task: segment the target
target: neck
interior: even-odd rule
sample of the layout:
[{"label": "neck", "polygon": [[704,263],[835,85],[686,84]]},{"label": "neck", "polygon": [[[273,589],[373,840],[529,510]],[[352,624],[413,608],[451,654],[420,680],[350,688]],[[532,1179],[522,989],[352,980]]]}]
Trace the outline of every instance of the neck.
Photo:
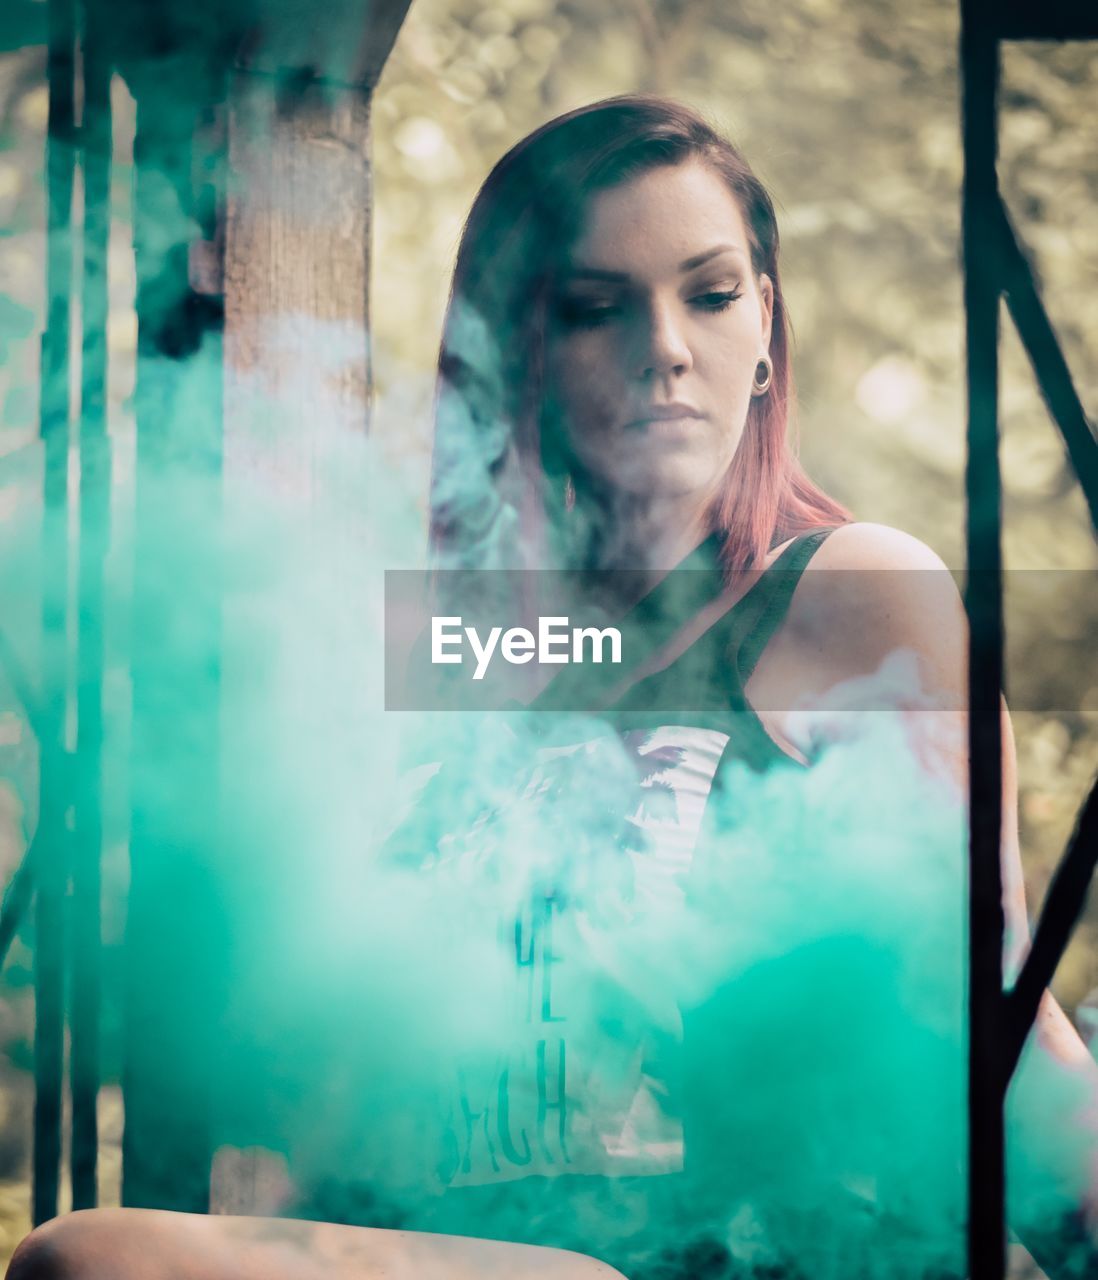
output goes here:
[{"label": "neck", "polygon": [[707,497],[700,501],[697,494],[666,497],[617,493],[599,496],[602,535],[598,540],[597,568],[642,571],[649,581],[654,581],[679,564],[712,531],[711,505]]}]

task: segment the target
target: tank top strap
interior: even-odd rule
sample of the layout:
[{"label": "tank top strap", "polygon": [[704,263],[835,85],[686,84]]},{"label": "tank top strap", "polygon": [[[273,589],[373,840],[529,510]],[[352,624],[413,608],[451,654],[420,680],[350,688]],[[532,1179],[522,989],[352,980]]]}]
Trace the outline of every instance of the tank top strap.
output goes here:
[{"label": "tank top strap", "polygon": [[794,539],[763,574],[733,612],[734,634],[729,639],[742,687],[749,679],[767,645],[785,618],[801,575],[817,550],[838,525],[813,530]]}]

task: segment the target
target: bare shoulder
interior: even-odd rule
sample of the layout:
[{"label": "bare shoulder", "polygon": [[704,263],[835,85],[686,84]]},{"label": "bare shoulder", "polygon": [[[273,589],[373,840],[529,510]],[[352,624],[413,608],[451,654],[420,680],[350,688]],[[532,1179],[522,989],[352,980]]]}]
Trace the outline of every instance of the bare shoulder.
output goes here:
[{"label": "bare shoulder", "polygon": [[856,522],[840,527],[827,537],[812,558],[793,595],[786,627],[801,656],[825,670],[831,683],[875,672],[889,655],[903,649],[917,657],[924,687],[956,694],[963,679],[966,626],[963,606],[954,579],[939,555],[920,540],[900,530],[876,523]]},{"label": "bare shoulder", "polygon": [[869,522],[853,522],[838,528],[826,538],[810,562],[809,569],[872,570],[930,570],[947,571],[944,562],[929,546],[906,532],[881,524]]}]

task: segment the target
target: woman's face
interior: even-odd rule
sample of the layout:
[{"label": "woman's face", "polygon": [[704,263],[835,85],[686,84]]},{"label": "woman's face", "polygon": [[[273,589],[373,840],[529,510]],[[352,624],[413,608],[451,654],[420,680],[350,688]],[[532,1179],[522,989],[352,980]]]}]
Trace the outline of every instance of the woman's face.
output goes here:
[{"label": "woman's face", "polygon": [[629,495],[706,500],[719,488],[741,438],[750,401],[755,367],[769,345],[773,290],[768,276],[753,276],[749,244],[738,202],[720,177],[699,160],[654,169],[595,195],[551,304],[546,353],[547,395],[551,410],[559,415],[573,467],[601,488]]}]

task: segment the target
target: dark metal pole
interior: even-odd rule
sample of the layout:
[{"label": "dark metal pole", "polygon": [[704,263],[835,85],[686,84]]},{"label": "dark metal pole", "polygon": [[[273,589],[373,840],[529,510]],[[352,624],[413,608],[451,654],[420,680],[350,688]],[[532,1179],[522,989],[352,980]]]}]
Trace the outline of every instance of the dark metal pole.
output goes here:
[{"label": "dark metal pole", "polygon": [[35,979],[35,1092],[32,1216],[36,1224],[56,1215],[60,1161],[63,1052],[63,943],[68,833],[66,826],[67,795],[65,751],[68,454],[69,444],[69,313],[72,259],[71,230],[74,150],[75,0],[50,0],[48,58],[49,107],[46,152],[47,184],[47,325],[43,337],[40,376],[40,418],[44,452],[42,558],[42,635],[43,739],[40,743],[40,812],[36,846]]},{"label": "dark metal pole", "polygon": [[220,921],[216,858],[219,777],[220,589],[216,556],[199,572],[194,544],[213,546],[220,517],[221,374],[219,334],[209,332],[189,282],[188,257],[193,234],[195,130],[204,94],[199,63],[163,62],[152,55],[130,74],[137,101],[133,223],[138,294],[137,437],[134,588],[131,638],[132,716],[130,882],[126,935],[126,1003],[123,1076],[125,1115],[122,1200],[127,1206],[207,1211],[211,1152],[211,1085],[217,1074],[214,1028],[226,961]]},{"label": "dark metal pole", "polygon": [[1029,262],[1004,209],[1000,213],[1004,251],[1003,283],[1010,313],[1030,360],[1039,388],[1052,417],[1061,431],[1071,462],[1087,503],[1093,528],[1098,532],[1098,443],[1093,425],[1088,419],[1054,329],[1042,302]]},{"label": "dark metal pole", "polygon": [[104,51],[103,15],[97,3],[86,3],[82,48],[84,95],[82,129],[84,180],[84,213],[80,451],[80,536],[78,666],[78,789],[73,875],[73,917],[71,971],[72,1208],[91,1208],[97,1203],[97,1103],[100,1077],[99,1046],[101,937],[100,910],[100,867],[102,844],[101,784],[102,780],[103,563],[109,536],[110,490],[110,445],[107,430],[107,347],[108,293],[107,264],[110,218],[111,139],[110,66]]},{"label": "dark metal pole", "polygon": [[[0,905],[0,968],[32,901],[34,889],[34,865],[37,854],[35,839],[32,839],[19,866],[5,888]],[[21,702],[32,733],[39,742],[45,741],[44,719],[35,692],[21,662],[0,630],[0,666],[17,699]]]},{"label": "dark metal pole", "polygon": [[15,937],[33,895],[34,878],[33,873],[32,844],[4,891],[0,911],[0,966],[4,963],[9,949]]},{"label": "dark metal pole", "polygon": [[969,1152],[968,1255],[970,1280],[1003,1280],[1006,1264],[1004,1127],[1003,1108],[1007,1078],[1001,1062],[1003,913],[1000,859],[1001,817],[1001,701],[1003,631],[1000,534],[1001,500],[997,425],[999,280],[995,234],[999,202],[996,173],[999,48],[989,0],[961,0],[961,23],[964,167],[962,218],[968,398],[968,448],[965,480],[967,571],[965,599],[970,625],[969,670],[970,818],[969,943]]},{"label": "dark metal pole", "polygon": [[1077,818],[1076,825],[1066,851],[1054,872],[1026,961],[1006,1001],[1004,1036],[1007,1071],[1013,1071],[1036,1017],[1042,995],[1049,984],[1085,907],[1087,896],[1098,860],[1098,784],[1096,780]]}]

